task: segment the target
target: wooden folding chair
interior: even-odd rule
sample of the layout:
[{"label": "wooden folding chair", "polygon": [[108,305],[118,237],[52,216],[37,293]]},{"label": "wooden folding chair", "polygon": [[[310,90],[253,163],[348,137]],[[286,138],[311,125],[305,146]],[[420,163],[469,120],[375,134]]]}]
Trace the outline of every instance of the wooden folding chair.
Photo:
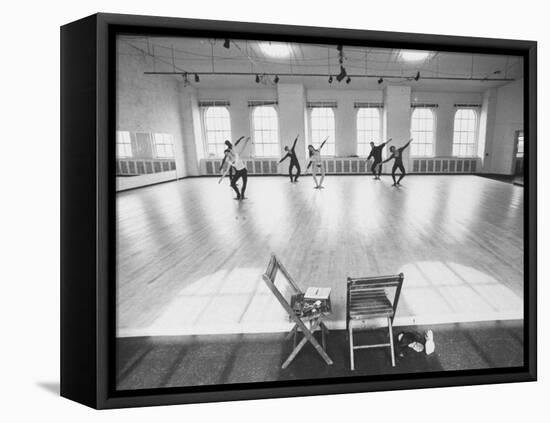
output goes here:
[{"label": "wooden folding chair", "polygon": [[[404,276],[402,272],[398,275],[362,278],[348,278],[347,283],[347,294],[346,323],[349,340],[351,370],[354,370],[354,350],[359,349],[383,347],[390,347],[391,353],[391,360],[392,366],[395,366],[395,356],[392,324],[396,312]],[[387,322],[389,335],[389,343],[358,345],[354,345],[353,338],[353,328],[354,322],[364,321],[370,319],[383,319],[385,318]]]},{"label": "wooden folding chair", "polygon": [[[304,315],[293,307],[295,301],[303,298],[304,294],[276,256],[272,255],[268,265],[266,271],[262,276],[264,281],[288,314],[291,320],[295,323],[288,335],[287,338],[294,336],[294,349],[282,365],[283,370],[289,365],[307,342],[311,343],[327,364],[332,365],[333,362],[326,352],[325,336],[328,332],[328,329],[322,320],[325,313],[317,313],[309,315]],[[289,283],[290,287],[292,291],[290,304],[275,284],[275,279],[279,269]],[[315,330],[320,330],[322,334],[322,347],[314,336]],[[296,346],[296,338],[299,331],[303,332],[303,338]]]}]

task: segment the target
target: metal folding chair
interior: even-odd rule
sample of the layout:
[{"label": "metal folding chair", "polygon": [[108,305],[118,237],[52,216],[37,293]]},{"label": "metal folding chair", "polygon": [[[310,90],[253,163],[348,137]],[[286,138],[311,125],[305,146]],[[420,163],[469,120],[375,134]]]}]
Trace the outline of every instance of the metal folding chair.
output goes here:
[{"label": "metal folding chair", "polygon": [[[391,360],[392,366],[395,366],[395,356],[392,324],[396,312],[404,276],[402,272],[398,275],[361,278],[348,278],[347,283],[347,294],[346,323],[349,340],[351,370],[355,370],[354,361],[354,350],[359,349],[386,347],[390,347],[391,353]],[[354,323],[368,320],[370,319],[386,319],[388,327],[389,339],[389,343],[375,344],[354,345],[353,336]]]},{"label": "metal folding chair", "polygon": [[[326,352],[325,337],[329,330],[321,319],[326,313],[321,312],[308,315],[304,315],[292,305],[295,301],[301,298],[303,299],[304,294],[298,286],[285,268],[275,255],[272,255],[266,270],[262,277],[266,284],[286,311],[291,319],[295,324],[286,338],[294,337],[294,349],[282,365],[283,370],[290,364],[307,342],[310,342],[327,364],[332,365],[333,362]],[[289,303],[281,291],[275,286],[275,280],[279,269],[289,283],[291,290],[291,302]],[[322,347],[314,336],[315,330],[320,330],[322,334]],[[303,332],[303,338],[296,346],[296,338],[299,331]]]}]

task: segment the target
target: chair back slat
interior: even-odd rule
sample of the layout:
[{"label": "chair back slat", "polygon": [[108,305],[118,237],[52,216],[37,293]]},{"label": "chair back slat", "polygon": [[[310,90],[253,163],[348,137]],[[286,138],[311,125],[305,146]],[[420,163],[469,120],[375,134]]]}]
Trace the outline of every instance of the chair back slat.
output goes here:
[{"label": "chair back slat", "polygon": [[[348,320],[351,312],[355,315],[363,313],[370,315],[386,310],[393,311],[391,318],[393,320],[397,307],[404,278],[403,272],[397,275],[391,275],[376,277],[348,278],[347,285],[347,308],[346,312]],[[393,291],[393,295],[388,295],[388,291]],[[391,303],[391,310],[389,308]]]}]

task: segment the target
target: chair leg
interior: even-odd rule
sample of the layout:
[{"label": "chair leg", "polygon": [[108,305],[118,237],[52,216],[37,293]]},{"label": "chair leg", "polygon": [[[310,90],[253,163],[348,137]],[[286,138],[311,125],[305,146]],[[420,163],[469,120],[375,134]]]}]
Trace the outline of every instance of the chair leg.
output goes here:
[{"label": "chair leg", "polygon": [[387,318],[388,324],[389,336],[390,340],[391,356],[392,367],[395,367],[395,354],[394,349],[393,330],[392,325],[391,318]]},{"label": "chair leg", "polygon": [[354,347],[353,340],[353,332],[351,322],[349,322],[348,325],[349,349],[350,347],[350,361],[351,371],[355,370],[354,367],[354,350],[353,345]]}]

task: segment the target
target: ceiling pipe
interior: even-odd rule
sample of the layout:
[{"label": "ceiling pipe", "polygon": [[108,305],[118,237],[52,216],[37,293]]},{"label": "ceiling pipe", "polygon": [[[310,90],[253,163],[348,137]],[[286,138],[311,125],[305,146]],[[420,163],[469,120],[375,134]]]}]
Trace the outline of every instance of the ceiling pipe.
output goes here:
[{"label": "ceiling pipe", "polygon": [[[463,77],[421,76],[420,79],[425,80],[438,80],[461,81],[473,81],[496,82],[511,82],[516,80],[512,78],[495,78],[479,77],[481,78]],[[404,80],[405,79],[415,79],[414,75],[409,77],[392,75],[376,74],[371,74],[367,75],[363,74],[348,74],[346,75],[352,78],[357,78],[394,79]],[[258,74],[251,72],[191,72],[201,76],[255,76]],[[321,77],[326,78],[326,73],[263,73],[261,74],[266,76],[293,77]],[[186,72],[167,72],[149,71],[143,73],[146,75],[182,75]]]}]

